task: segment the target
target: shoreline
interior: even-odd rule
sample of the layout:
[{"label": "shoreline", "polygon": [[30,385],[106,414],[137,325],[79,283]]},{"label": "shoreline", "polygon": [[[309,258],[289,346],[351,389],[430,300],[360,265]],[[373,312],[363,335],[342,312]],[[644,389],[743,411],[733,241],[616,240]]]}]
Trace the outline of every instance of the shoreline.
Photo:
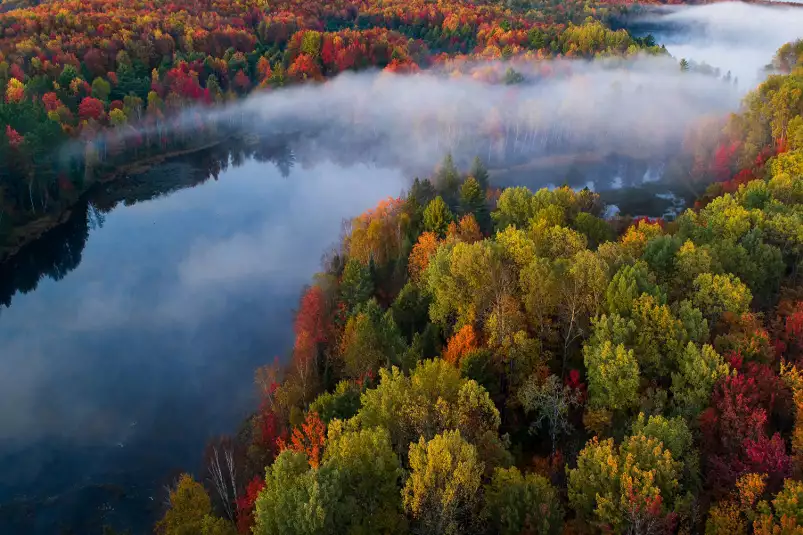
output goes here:
[{"label": "shoreline", "polygon": [[219,145],[230,138],[224,137],[197,147],[171,151],[152,156],[123,165],[110,172],[102,174],[91,183],[79,196],[77,200],[68,207],[57,213],[45,215],[12,230],[8,237],[8,245],[0,247],[0,264],[6,263],[19,253],[24,247],[41,238],[50,231],[67,221],[71,216],[76,205],[85,200],[99,186],[123,179],[130,175],[143,173],[168,160],[197,153]]}]

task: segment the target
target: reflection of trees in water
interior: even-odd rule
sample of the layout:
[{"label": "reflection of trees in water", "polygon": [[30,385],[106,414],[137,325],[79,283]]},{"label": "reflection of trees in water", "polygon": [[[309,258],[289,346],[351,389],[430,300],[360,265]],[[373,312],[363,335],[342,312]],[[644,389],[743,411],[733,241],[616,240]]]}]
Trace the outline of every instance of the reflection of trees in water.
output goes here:
[{"label": "reflection of trees in water", "polygon": [[58,281],[79,265],[89,232],[88,203],[84,203],[75,207],[67,221],[48,232],[41,238],[24,247],[19,253],[0,266],[0,303],[9,306],[12,298],[17,292],[26,293],[34,290],[44,276]]},{"label": "reflection of trees in water", "polygon": [[289,146],[285,146],[283,150],[276,155],[275,163],[282,177],[288,178],[295,163],[295,156]]},{"label": "reflection of trees in water", "polygon": [[194,187],[211,179],[218,180],[220,173],[225,172],[229,165],[237,167],[249,159],[274,163],[283,177],[288,177],[295,163],[295,156],[289,145],[275,140],[257,140],[256,143],[228,142],[197,153],[177,158],[140,174],[133,175],[98,186],[89,192],[87,199],[72,208],[70,217],[63,223],[46,232],[42,237],[26,245],[15,255],[0,265],[0,305],[10,306],[11,301],[16,292],[25,293],[35,290],[44,276],[58,281],[78,266],[90,231],[102,227],[107,214],[121,203],[126,206],[162,197],[182,189]]}]

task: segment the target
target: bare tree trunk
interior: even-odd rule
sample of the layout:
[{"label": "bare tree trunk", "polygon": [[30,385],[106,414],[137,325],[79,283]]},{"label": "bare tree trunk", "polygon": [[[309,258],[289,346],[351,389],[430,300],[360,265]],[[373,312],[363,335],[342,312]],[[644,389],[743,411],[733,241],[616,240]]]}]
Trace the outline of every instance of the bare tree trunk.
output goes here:
[{"label": "bare tree trunk", "polygon": [[233,455],[233,451],[234,450],[230,449],[225,452],[226,463],[228,468],[229,476],[233,494],[233,495],[235,505],[238,499],[237,493],[236,474],[236,470]]},{"label": "bare tree trunk", "polygon": [[233,490],[233,500],[229,493],[229,484],[226,480],[223,469],[221,466],[218,448],[216,446],[213,450],[213,456],[209,468],[210,473],[213,484],[220,498],[227,516],[231,521],[235,521],[233,504],[236,499],[236,486],[234,476],[234,470],[233,455],[231,450],[224,451],[224,456],[231,482],[231,486]]}]

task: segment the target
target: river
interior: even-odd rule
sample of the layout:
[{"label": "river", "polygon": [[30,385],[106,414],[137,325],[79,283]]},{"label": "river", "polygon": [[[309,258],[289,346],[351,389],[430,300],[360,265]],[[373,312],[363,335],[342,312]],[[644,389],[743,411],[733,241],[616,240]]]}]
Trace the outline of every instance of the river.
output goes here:
[{"label": "river", "polygon": [[[347,167],[325,161],[303,168],[295,165],[286,177],[277,165],[246,156],[211,177],[208,168],[194,166],[190,158],[166,164],[136,179],[140,184],[195,185],[143,202],[133,202],[160,194],[159,190],[113,192],[114,186],[93,196],[107,213],[90,208],[44,239],[37,250],[23,250],[18,259],[18,271],[56,274],[60,281],[45,276],[31,292],[13,295],[10,307],[0,312],[0,402],[5,409],[0,413],[0,533],[57,533],[60,526],[74,533],[97,533],[102,521],[147,533],[164,497],[162,487],[179,468],[200,473],[202,446],[212,435],[232,432],[255,405],[252,377],[256,367],[286,354],[292,343],[291,320],[302,287],[319,268],[322,253],[339,239],[342,219],[359,213],[387,195],[398,195],[406,182],[399,171],[358,164]],[[109,196],[128,199],[109,210]],[[7,283],[14,273],[8,269],[3,274]],[[222,163],[230,156],[220,150]]]},{"label": "river", "polygon": [[[0,341],[0,534],[96,534],[103,522],[131,529],[134,535],[147,534],[163,506],[164,488],[183,469],[204,477],[200,459],[204,445],[214,435],[231,432],[255,406],[253,373],[257,366],[289,354],[293,311],[303,287],[319,268],[323,252],[339,240],[343,218],[355,216],[385,197],[399,195],[412,175],[404,166],[379,163],[373,158],[297,158],[287,147],[252,149],[223,145],[201,153],[172,160],[143,173],[95,189],[67,222],[26,247],[0,269]],[[652,29],[674,54],[704,61],[739,75],[742,84],[770,60],[777,39],[790,40],[786,23],[748,62],[739,60],[740,49],[757,41],[750,36],[733,51],[717,57],[710,50],[726,50],[733,29],[749,30],[744,11],[723,31],[715,13],[707,6],[653,15]],[[653,182],[665,162],[633,162],[620,156],[592,156],[585,159],[538,164],[539,179],[526,182],[531,188],[565,181],[577,186],[637,187]],[[501,186],[525,182],[520,174],[532,172],[533,164],[497,168],[493,178]],[[701,28],[710,30],[677,33],[678,27]],[[664,32],[659,31],[662,17],[670,19]]]}]

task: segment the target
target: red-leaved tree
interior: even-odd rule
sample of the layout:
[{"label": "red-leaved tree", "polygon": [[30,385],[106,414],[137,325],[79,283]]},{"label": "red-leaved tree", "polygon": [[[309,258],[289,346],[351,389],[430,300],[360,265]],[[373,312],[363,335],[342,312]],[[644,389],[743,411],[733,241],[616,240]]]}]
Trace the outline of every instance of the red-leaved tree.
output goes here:
[{"label": "red-leaved tree", "polygon": [[238,532],[244,535],[251,534],[254,521],[253,514],[256,500],[259,494],[265,486],[265,480],[259,476],[255,476],[247,485],[244,494],[238,497],[236,504],[237,510],[237,528]]},{"label": "red-leaved tree", "polygon": [[103,102],[93,97],[85,97],[79,105],[79,115],[81,119],[86,120],[93,119],[100,122],[105,115],[105,110]]},{"label": "red-leaved tree", "polygon": [[730,490],[738,477],[748,472],[767,473],[772,483],[780,483],[789,473],[791,461],[786,453],[785,444],[776,433],[771,439],[767,436],[768,417],[780,395],[784,395],[785,389],[782,383],[766,365],[750,362],[745,365],[741,373],[723,378],[716,386],[712,395],[711,406],[700,416],[700,428],[704,438],[703,447],[708,483],[715,493],[724,494]]}]

